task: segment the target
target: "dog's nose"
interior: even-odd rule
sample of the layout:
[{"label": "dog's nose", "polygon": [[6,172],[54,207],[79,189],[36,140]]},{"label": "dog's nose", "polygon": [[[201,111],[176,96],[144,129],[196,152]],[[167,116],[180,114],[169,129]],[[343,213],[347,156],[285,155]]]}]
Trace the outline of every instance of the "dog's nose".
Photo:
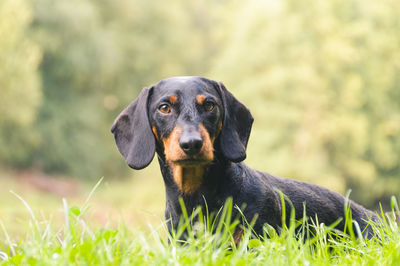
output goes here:
[{"label": "dog's nose", "polygon": [[200,135],[201,134],[192,134],[188,135],[184,135],[180,138],[179,143],[180,146],[184,152],[188,155],[194,155],[200,152],[201,149],[203,145],[203,141]]}]

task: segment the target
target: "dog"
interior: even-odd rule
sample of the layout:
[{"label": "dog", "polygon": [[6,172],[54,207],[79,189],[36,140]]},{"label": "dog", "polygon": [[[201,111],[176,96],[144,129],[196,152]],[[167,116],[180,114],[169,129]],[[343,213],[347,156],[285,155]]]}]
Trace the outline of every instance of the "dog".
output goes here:
[{"label": "dog", "polygon": [[[166,202],[165,217],[172,220],[168,225],[169,230],[176,230],[182,213],[179,198],[182,198],[187,210],[192,210],[199,206],[213,212],[220,210],[226,200],[231,197],[234,205],[246,206],[243,211],[244,217],[249,221],[257,217],[253,229],[259,235],[263,235],[263,225],[267,223],[278,232],[281,230],[283,221],[282,217],[283,201],[286,212],[286,221],[294,207],[295,219],[300,220],[305,215],[327,225],[336,223],[336,228],[343,231],[345,227],[344,215],[346,199],[342,195],[317,185],[279,177],[250,168],[242,162],[246,157],[246,149],[253,121],[253,117],[247,107],[240,102],[227,90],[223,84],[203,77],[189,76],[191,77],[174,77],[161,80],[156,85],[143,89],[139,95],[115,120],[111,128],[117,147],[130,167],[137,170],[142,169],[149,165],[156,152],[165,185],[166,193]],[[364,236],[372,236],[373,232],[368,222],[369,219],[375,220],[376,216],[373,212],[354,202],[348,201],[353,220],[357,222]],[[284,201],[280,196],[284,194]]]}]

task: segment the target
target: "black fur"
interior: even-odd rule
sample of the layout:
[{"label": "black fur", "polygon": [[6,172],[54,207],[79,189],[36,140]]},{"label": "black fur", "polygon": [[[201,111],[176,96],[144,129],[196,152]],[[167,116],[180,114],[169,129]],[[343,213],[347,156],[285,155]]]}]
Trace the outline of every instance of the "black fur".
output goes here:
[{"label": "black fur", "polygon": [[114,135],[117,146],[119,150],[124,157],[127,163],[131,168],[139,170],[144,168],[149,165],[153,158],[155,153],[155,140],[150,127],[147,111],[147,105],[150,89],[148,88],[144,88],[136,100],[131,103],[127,108],[122,111],[111,127],[111,131]]},{"label": "black fur", "polygon": [[[262,234],[263,223],[268,223],[279,231],[281,224],[282,208],[279,191],[286,196],[287,219],[289,217],[291,202],[295,209],[296,220],[303,218],[303,203],[307,216],[314,219],[318,215],[318,222],[329,225],[344,217],[345,199],[342,195],[319,186],[303,182],[278,177],[252,169],[242,162],[246,156],[246,148],[253,120],[249,110],[241,103],[220,83],[200,77],[178,77],[162,80],[150,89],[144,89],[137,99],[126,108],[116,120],[112,128],[118,148],[130,167],[141,170],[150,163],[156,149],[160,166],[166,189],[166,205],[165,216],[172,219],[172,227],[176,229],[182,213],[178,198],[182,197],[187,209],[191,210],[199,206],[205,207],[205,199],[210,211],[219,211],[228,197],[232,197],[234,204],[240,207],[246,205],[244,212],[246,218],[249,222],[254,216],[258,216],[254,229],[258,234]],[[186,137],[194,132],[198,135],[199,124],[204,125],[210,137],[214,139],[213,161],[198,163],[197,157],[187,155],[186,160],[171,163],[166,160],[165,148],[162,140],[169,137],[174,128],[181,127]],[[194,192],[186,193],[181,190],[174,179],[172,168],[175,163],[179,165],[204,168],[204,175],[201,183]],[[355,202],[350,201],[352,216],[367,236],[372,235],[372,230],[365,220],[376,219],[376,215]],[[195,101],[198,94],[203,95],[215,105],[213,110],[207,111]],[[164,114],[157,109],[164,102],[171,107],[170,113]],[[176,95],[179,99],[177,103],[167,102],[170,95]],[[344,230],[344,220],[337,225],[338,230]],[[157,131],[153,134],[151,127]],[[222,130],[218,127],[222,122]]]},{"label": "black fur", "polygon": [[220,140],[221,148],[222,152],[226,158],[233,162],[238,162],[243,161],[246,157],[246,148],[253,121],[254,120],[249,110],[241,103],[228,91],[222,83],[218,83],[218,92],[222,100],[224,112],[223,125]]}]

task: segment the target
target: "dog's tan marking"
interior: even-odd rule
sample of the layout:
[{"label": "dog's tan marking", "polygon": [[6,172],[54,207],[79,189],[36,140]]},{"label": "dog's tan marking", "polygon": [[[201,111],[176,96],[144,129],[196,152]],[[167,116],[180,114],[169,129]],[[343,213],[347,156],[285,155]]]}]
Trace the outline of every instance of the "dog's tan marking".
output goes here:
[{"label": "dog's tan marking", "polygon": [[205,127],[201,124],[199,124],[198,128],[203,140],[203,145],[199,153],[191,159],[204,161],[204,163],[200,163],[196,165],[187,165],[181,164],[178,162],[189,158],[179,145],[179,139],[182,134],[182,129],[178,126],[176,126],[169,136],[163,140],[165,157],[171,168],[171,172],[174,180],[178,187],[184,194],[188,194],[192,193],[198,189],[202,183],[205,172],[206,171],[207,163],[213,161],[214,157],[214,150],[213,145],[215,138],[211,138]]},{"label": "dog's tan marking", "polygon": [[221,120],[220,122],[219,120],[218,126],[218,130],[216,136],[217,136],[221,133],[223,125]]},{"label": "dog's tan marking", "polygon": [[157,134],[157,132],[155,126],[152,126],[152,130],[155,137],[156,137],[156,138],[158,142],[159,138]]},{"label": "dog's tan marking", "polygon": [[175,95],[173,95],[169,97],[169,102],[172,104],[176,104],[178,100],[178,97]]},{"label": "dog's tan marking", "polygon": [[[165,156],[167,161],[174,162],[181,160],[187,159],[187,155],[185,153],[181,148],[179,144],[179,139],[182,134],[182,129],[177,125],[167,138],[163,139]],[[199,131],[202,137],[203,141],[203,145],[199,153],[192,159],[198,159],[208,161],[212,161],[214,158],[214,150],[213,145],[215,138],[211,138],[208,132],[202,124],[199,124]]]},{"label": "dog's tan marking", "polygon": [[202,184],[205,170],[203,165],[197,166],[184,166],[176,164],[171,164],[172,172],[174,180],[178,187],[180,191],[181,191],[185,194],[190,194],[196,191]]},{"label": "dog's tan marking", "polygon": [[201,149],[200,154],[203,158],[209,161],[212,161],[214,158],[214,149],[213,145],[215,138],[210,138],[210,136],[208,132],[204,126],[202,125],[204,124],[199,124],[199,130],[203,140],[203,145]]},{"label": "dog's tan marking", "polygon": [[164,146],[164,152],[166,160],[172,162],[184,159],[186,158],[186,155],[179,145],[179,139],[182,134],[182,129],[178,126],[176,126],[167,138],[163,139],[162,139]]},{"label": "dog's tan marking", "polygon": [[205,101],[206,97],[205,95],[200,94],[196,96],[196,100],[199,105],[203,105],[204,101]]}]

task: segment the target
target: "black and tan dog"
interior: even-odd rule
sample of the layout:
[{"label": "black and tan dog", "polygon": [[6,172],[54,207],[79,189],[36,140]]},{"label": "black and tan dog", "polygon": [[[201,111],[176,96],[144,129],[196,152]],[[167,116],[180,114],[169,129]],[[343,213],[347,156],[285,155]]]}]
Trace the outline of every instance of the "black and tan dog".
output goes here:
[{"label": "black and tan dog", "polygon": [[[182,212],[178,198],[182,197],[187,209],[191,210],[206,203],[209,211],[218,211],[228,197],[232,197],[234,205],[245,206],[244,215],[249,222],[254,216],[258,216],[254,229],[258,234],[262,234],[262,225],[267,223],[279,231],[282,221],[280,190],[293,204],[297,220],[303,218],[304,206],[306,215],[313,218],[317,215],[319,223],[332,224],[344,216],[345,198],[341,195],[324,188],[311,184],[278,177],[249,168],[242,162],[246,156],[246,148],[251,129],[253,118],[248,109],[233,96],[221,83],[200,77],[174,77],[163,80],[149,88],[144,88],[136,100],[131,103],[116,119],[111,129],[119,150],[130,167],[134,169],[141,169],[150,164],[156,151],[166,189],[166,205],[165,216],[172,219],[172,226],[176,229]],[[354,202],[350,202],[352,216],[366,235],[371,235],[372,231],[366,221],[375,214]],[[343,220],[336,227],[340,230],[345,229]],[[287,214],[291,205],[287,201]]]}]

